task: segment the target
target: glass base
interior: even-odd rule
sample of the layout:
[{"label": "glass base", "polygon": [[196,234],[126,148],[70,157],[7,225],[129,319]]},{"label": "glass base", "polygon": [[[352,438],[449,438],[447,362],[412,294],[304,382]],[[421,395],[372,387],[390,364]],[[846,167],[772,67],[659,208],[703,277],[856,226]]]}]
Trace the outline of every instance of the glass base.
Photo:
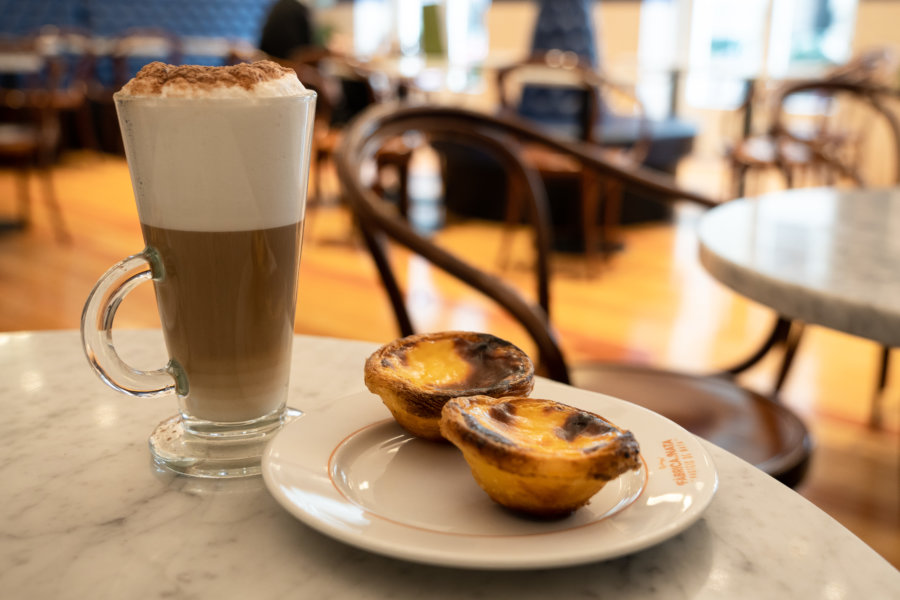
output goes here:
[{"label": "glass base", "polygon": [[251,477],[261,474],[261,458],[265,446],[281,429],[284,425],[300,416],[303,412],[287,407],[280,417],[267,421],[264,426],[243,430],[240,435],[229,434],[221,437],[198,435],[186,429],[181,416],[176,415],[160,423],[149,438],[150,451],[156,464],[179,474],[195,477],[220,478]]}]

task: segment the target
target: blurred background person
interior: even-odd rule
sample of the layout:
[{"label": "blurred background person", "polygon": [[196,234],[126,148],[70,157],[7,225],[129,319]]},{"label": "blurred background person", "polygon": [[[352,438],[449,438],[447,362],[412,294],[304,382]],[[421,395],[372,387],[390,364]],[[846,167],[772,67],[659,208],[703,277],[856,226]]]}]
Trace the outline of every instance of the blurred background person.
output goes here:
[{"label": "blurred background person", "polygon": [[288,59],[296,50],[317,46],[313,10],[304,0],[276,0],[269,8],[262,30],[258,49],[275,58]]}]

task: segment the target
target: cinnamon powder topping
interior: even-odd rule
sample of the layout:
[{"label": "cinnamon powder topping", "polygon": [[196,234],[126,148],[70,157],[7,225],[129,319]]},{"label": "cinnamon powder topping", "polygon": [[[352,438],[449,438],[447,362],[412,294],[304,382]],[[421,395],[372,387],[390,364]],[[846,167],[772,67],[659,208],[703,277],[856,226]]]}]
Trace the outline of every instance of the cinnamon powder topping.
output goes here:
[{"label": "cinnamon powder topping", "polygon": [[257,85],[286,79],[293,80],[294,85],[298,85],[295,72],[272,61],[263,60],[258,62],[216,67],[193,65],[172,65],[159,62],[153,62],[146,65],[123,87],[121,93],[137,96],[169,95],[186,96],[214,95],[225,88],[241,88],[250,93]]}]

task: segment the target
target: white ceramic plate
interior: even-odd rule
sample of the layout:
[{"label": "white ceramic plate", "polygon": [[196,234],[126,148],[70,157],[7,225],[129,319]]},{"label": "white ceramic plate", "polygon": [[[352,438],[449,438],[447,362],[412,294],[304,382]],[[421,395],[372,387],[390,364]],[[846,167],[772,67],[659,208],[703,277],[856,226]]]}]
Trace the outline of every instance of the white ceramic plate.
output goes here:
[{"label": "white ceramic plate", "polygon": [[545,522],[519,517],[494,504],[475,482],[462,456],[453,445],[428,442],[411,437],[395,423],[378,397],[365,392],[341,398],[290,423],[269,445],[261,462],[265,484],[277,501],[302,522],[333,538],[373,552],[422,563],[482,569],[518,569],[567,566],[612,558],[640,550],[672,537],[693,523],[710,503],[717,486],[717,473],[708,453],[693,435],[661,416],[621,400],[540,379],[532,396],[557,400],[604,416],[620,427],[631,430],[640,444],[644,465],[640,471],[631,472],[609,483],[585,506],[563,520]]}]

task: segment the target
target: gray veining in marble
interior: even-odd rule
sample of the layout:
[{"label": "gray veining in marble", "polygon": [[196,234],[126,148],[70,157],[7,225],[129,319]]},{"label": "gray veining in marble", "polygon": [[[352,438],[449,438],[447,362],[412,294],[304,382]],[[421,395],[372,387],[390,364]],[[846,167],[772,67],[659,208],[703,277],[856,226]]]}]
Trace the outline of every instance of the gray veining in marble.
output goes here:
[{"label": "gray veining in marble", "polygon": [[734,201],[711,210],[702,219],[699,232],[701,262],[713,276],[740,294],[770,307],[784,315],[875,340],[890,346],[900,346],[900,188],[864,190],[838,190],[827,188],[794,190]]},{"label": "gray veining in marble", "polygon": [[[2,410],[0,469],[0,594],[5,598],[119,599],[126,598],[355,598],[615,598],[619,599],[744,598],[820,598],[829,600],[900,597],[900,573],[856,537],[797,494],[733,456],[709,446],[720,473],[720,489],[704,516],[684,533],[653,548],[612,561],[573,568],[519,572],[470,571],[419,565],[374,555],[327,538],[295,520],[272,499],[259,478],[216,482],[188,479],[157,471],[151,464],[146,439],[154,425],[174,412],[174,400],[130,400],[105,387],[88,368],[76,331],[29,334],[0,334],[0,406]],[[362,363],[374,347],[370,344],[299,336],[296,340],[290,405],[309,410],[347,394],[363,390]],[[120,337],[131,359],[150,367],[163,352],[160,332],[124,332]]]}]

